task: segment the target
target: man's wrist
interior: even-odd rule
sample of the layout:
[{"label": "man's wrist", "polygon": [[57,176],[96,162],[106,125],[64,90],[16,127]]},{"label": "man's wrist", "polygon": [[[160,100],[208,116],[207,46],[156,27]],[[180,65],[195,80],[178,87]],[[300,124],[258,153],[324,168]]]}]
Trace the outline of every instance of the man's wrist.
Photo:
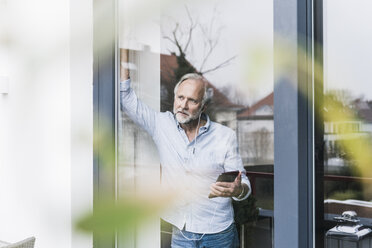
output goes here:
[{"label": "man's wrist", "polygon": [[246,194],[246,189],[245,184],[243,184],[241,185],[242,189],[241,193],[237,196],[235,197],[238,199],[242,199]]},{"label": "man's wrist", "polygon": [[124,81],[121,81],[119,87],[120,91],[126,92],[130,90],[130,86],[131,82],[130,78]]},{"label": "man's wrist", "polygon": [[241,188],[240,192],[239,190],[240,193],[236,195],[234,196],[239,199],[243,197],[245,192],[244,186],[242,183]]}]

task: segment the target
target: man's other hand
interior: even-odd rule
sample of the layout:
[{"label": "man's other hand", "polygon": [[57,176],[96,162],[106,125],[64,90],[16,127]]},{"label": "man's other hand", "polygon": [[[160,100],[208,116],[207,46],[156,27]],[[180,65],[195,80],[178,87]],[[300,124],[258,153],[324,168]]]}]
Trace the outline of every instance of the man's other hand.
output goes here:
[{"label": "man's other hand", "polygon": [[241,173],[240,171],[234,182],[219,182],[213,183],[210,187],[211,191],[210,198],[219,197],[237,197],[243,192],[244,188],[241,182]]}]

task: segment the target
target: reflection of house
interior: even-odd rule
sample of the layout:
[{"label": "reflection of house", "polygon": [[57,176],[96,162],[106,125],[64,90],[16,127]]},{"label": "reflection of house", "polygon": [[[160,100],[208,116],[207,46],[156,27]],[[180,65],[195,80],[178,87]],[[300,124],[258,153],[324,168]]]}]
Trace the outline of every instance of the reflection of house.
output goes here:
[{"label": "reflection of house", "polygon": [[[188,72],[198,72],[188,61],[185,67],[187,68],[181,68],[180,69],[176,54],[167,55],[163,54],[161,56],[161,111],[172,111],[174,94],[173,91],[175,86],[179,79],[176,75],[182,75]],[[245,106],[234,104],[221,92],[211,83],[206,79],[207,87],[213,89],[213,97],[212,102],[208,108],[208,115],[215,121],[225,125],[235,130],[237,129],[236,121],[237,111],[241,110]]]},{"label": "reflection of house", "polygon": [[325,116],[325,144],[327,152],[327,156],[326,165],[333,166],[341,166],[345,164],[344,155],[345,157],[345,152],[340,144],[341,141],[352,140],[364,138],[371,139],[372,135],[372,102],[365,101],[358,99],[352,102],[347,108],[346,111],[353,113],[353,116],[347,118],[342,115],[341,114],[342,118],[338,119],[327,120],[327,116]]},{"label": "reflection of house", "polygon": [[357,109],[357,113],[360,121],[360,130],[361,132],[365,132],[372,133],[372,101],[365,101],[358,100],[354,101],[354,108]]},{"label": "reflection of house", "polygon": [[274,154],[273,148],[274,142],[274,133],[273,110],[273,102],[274,94],[272,93],[254,104],[249,108],[247,108],[239,112],[237,116],[238,122],[238,133],[240,152],[245,165],[264,164],[273,164]]}]

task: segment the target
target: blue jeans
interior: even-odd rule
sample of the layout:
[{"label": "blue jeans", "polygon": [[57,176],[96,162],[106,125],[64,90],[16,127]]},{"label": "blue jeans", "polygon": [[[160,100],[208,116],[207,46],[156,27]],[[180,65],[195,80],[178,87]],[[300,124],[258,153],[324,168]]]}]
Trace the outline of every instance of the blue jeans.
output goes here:
[{"label": "blue jeans", "polygon": [[[203,237],[203,234],[188,232],[182,229],[182,233],[178,228],[173,226],[172,239],[171,247],[174,248],[239,248],[239,239],[235,224],[236,223],[232,223],[228,228],[221,232],[212,234],[205,234]],[[193,240],[187,240],[191,238]]]}]

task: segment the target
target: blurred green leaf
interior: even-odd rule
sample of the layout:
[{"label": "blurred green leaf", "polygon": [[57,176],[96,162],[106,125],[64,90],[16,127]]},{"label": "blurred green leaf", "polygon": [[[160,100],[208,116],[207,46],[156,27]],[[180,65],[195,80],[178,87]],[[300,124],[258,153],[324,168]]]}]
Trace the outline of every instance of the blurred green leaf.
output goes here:
[{"label": "blurred green leaf", "polygon": [[107,235],[108,236],[117,231],[128,232],[133,229],[139,223],[153,216],[156,216],[164,203],[160,202],[153,202],[137,198],[127,198],[115,203],[107,201],[104,201],[96,204],[93,214],[89,214],[81,218],[76,225],[77,228],[83,231],[92,232],[103,236]]}]

